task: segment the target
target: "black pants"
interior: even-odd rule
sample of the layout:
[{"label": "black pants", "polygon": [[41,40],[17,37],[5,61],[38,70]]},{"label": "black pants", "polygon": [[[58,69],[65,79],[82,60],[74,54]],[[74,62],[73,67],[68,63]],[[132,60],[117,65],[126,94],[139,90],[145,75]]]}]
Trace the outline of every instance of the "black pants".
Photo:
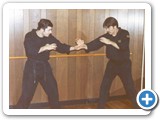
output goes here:
[{"label": "black pants", "polygon": [[38,84],[38,82],[40,83],[48,97],[49,104],[51,108],[60,108],[59,101],[59,97],[58,92],[57,83],[52,73],[52,70],[48,61],[41,61],[33,60],[29,59],[28,61],[27,59],[25,66],[23,75],[22,90],[22,94],[16,106],[17,109],[27,109],[29,106],[34,95],[36,88]]},{"label": "black pants", "polygon": [[102,83],[101,83],[99,99],[98,108],[104,108],[105,106],[106,101],[108,101],[109,97],[109,93],[113,79],[118,75],[122,81],[123,84],[126,92],[129,96],[130,97],[133,104],[134,108],[139,108],[136,101],[136,94],[137,94],[135,89],[134,86],[134,85],[131,73],[131,62],[132,61],[128,60],[124,62],[120,64],[121,63],[116,63],[112,61],[109,61],[106,68]]}]

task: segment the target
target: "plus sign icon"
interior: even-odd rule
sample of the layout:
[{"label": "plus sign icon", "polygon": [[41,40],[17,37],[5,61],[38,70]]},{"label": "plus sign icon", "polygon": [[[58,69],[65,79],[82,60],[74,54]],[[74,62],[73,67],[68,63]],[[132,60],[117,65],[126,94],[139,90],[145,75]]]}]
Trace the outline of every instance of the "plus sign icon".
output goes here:
[{"label": "plus sign icon", "polygon": [[145,110],[149,110],[154,108],[156,105],[158,101],[158,99],[157,94],[152,90],[144,89],[140,91],[137,95],[137,102],[140,107]]}]

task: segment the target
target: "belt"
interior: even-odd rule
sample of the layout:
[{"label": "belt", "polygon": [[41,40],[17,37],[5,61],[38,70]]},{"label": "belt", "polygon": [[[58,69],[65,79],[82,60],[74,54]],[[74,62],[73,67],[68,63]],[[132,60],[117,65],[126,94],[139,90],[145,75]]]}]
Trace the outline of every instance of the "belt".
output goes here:
[{"label": "belt", "polygon": [[36,83],[36,67],[37,63],[39,63],[43,64],[44,72],[44,79],[46,82],[46,62],[49,62],[47,61],[43,61],[30,58],[27,59],[32,62],[33,66],[33,71],[34,83]]}]

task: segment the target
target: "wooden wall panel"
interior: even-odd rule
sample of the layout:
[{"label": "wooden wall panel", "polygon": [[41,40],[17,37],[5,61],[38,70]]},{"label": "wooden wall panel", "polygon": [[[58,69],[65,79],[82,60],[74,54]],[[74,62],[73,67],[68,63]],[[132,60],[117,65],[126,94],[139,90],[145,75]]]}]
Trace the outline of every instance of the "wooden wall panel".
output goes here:
[{"label": "wooden wall panel", "polygon": [[[77,59],[77,68],[78,68],[76,76],[76,81],[80,84],[78,84],[75,86],[79,89],[76,89],[79,94],[75,95],[78,97],[75,99],[85,99],[87,96],[87,84],[86,84],[88,81],[88,57],[80,57],[78,58]],[[80,15],[82,16],[78,19],[81,19],[81,38],[85,40],[87,43],[89,32],[89,10],[81,10],[80,13],[81,11]],[[85,51],[79,51],[79,54],[81,54],[85,53]],[[78,81],[79,80],[81,81]]]},{"label": "wooden wall panel", "polygon": [[9,36],[10,41],[9,44],[9,55],[11,56],[15,56],[15,54],[13,54],[17,51],[14,50],[15,48],[14,44],[13,44],[15,40],[14,37],[15,32],[14,34],[15,30],[14,32],[15,26],[15,18],[14,20],[15,14],[14,16],[15,11],[14,10],[10,10],[10,15],[9,20],[10,18],[9,29],[10,27]]},{"label": "wooden wall panel", "polygon": [[[29,12],[30,14],[29,10],[25,9],[24,11],[23,9],[23,24],[24,22],[23,27],[23,37],[22,41],[24,41],[24,38],[26,34],[27,33],[32,29],[34,28],[31,28],[30,30],[29,24],[30,26],[29,22],[30,24],[29,17],[30,19],[29,14],[30,16]],[[22,50],[24,51],[23,55],[25,55],[25,52],[24,47],[25,46],[21,45],[23,47]]]},{"label": "wooden wall panel", "polygon": [[[87,89],[86,90],[87,94],[87,98],[93,98],[95,92],[94,91],[93,86],[95,82],[93,82],[94,80],[93,65],[94,67],[93,62],[93,58],[95,57],[88,57],[88,73],[87,71],[88,75],[88,79],[86,83],[87,87],[86,85]],[[94,34],[95,28],[94,23],[95,25],[95,10],[89,10],[89,16],[88,14],[89,18],[89,22],[90,20],[89,25],[89,35],[88,33],[89,37],[87,41],[88,42],[94,39]]]},{"label": "wooden wall panel", "polygon": [[[141,75],[141,69],[142,65],[141,67],[142,54],[143,44],[143,40],[140,39],[143,39],[142,35],[143,37],[144,18],[143,20],[144,14],[143,16],[143,11],[139,10],[135,10],[135,22],[134,31],[133,35],[134,33],[133,39],[130,40],[136,41],[132,44],[133,46],[133,51],[132,49],[133,53],[132,56],[133,72],[134,70],[133,77],[135,79],[140,79]],[[139,54],[141,55],[138,55]]]},{"label": "wooden wall panel", "polygon": [[37,28],[37,24],[39,21],[41,17],[41,10],[37,9],[32,9],[30,10],[29,11],[29,26],[30,30],[35,29]]},{"label": "wooden wall panel", "polygon": [[[53,28],[52,33],[55,37],[56,35],[57,31],[56,33],[57,25],[57,16],[56,18],[57,14],[57,10],[50,10],[50,9],[46,11],[46,15],[48,19],[50,19],[53,24],[53,26],[52,30]],[[50,59],[49,61],[52,68],[52,70],[55,77],[56,74],[56,59]],[[54,51],[53,51],[49,54],[53,55],[58,54]]]},{"label": "wooden wall panel", "polygon": [[[81,64],[81,59],[79,57],[77,58],[76,59],[76,77],[75,82],[76,80],[75,87],[75,91],[76,95],[75,93],[75,99],[80,99],[80,94],[81,96],[80,92],[81,94],[81,80],[83,80],[79,77],[83,76],[81,74],[81,70],[84,70],[80,68],[84,65],[81,66],[80,62]],[[78,38],[82,38],[82,34],[83,36],[82,31],[82,10],[77,10],[77,36]],[[80,54],[82,53],[82,51],[78,51],[75,53]]]},{"label": "wooden wall panel", "polygon": [[10,80],[9,86],[10,90],[9,89],[10,94],[9,92],[10,98],[10,104],[12,105],[16,103],[17,103],[17,101],[21,93],[22,83],[22,77],[24,65],[24,60],[20,60],[22,59],[18,60],[15,60],[17,61],[11,60],[10,62],[10,66],[9,64],[10,70],[9,69],[10,74],[9,72],[10,78],[9,76]]},{"label": "wooden wall panel", "polygon": [[[60,96],[60,99],[65,100],[67,100],[68,92],[67,88],[68,84],[67,82],[68,78],[68,59],[66,58],[57,58],[56,65],[56,78],[58,83],[59,93],[63,96]],[[63,43],[69,44],[68,43],[68,10],[57,10],[57,32],[56,37]]]},{"label": "wooden wall panel", "polygon": [[[15,67],[11,62],[13,61],[10,61],[9,66],[10,70],[9,68],[9,76],[10,80],[9,85],[9,93],[10,99],[9,104],[12,105],[17,101],[14,101],[18,99],[13,96],[16,95],[13,91],[15,90],[15,83],[16,83],[15,79],[16,81],[15,76],[16,74],[14,73],[16,73],[14,69],[15,69]],[[9,16],[10,20],[9,27],[10,28],[9,35],[10,42],[9,43],[9,54],[10,56],[14,56],[14,51],[15,53],[14,49],[14,45],[12,44],[14,41],[14,10],[10,10],[10,18]],[[11,80],[12,78],[12,82]],[[18,87],[20,87],[19,85]]]},{"label": "wooden wall panel", "polygon": [[23,54],[23,45],[22,47],[23,43],[23,37],[24,37],[22,33],[23,33],[23,10],[15,10],[15,14],[13,15],[15,15],[14,32],[15,35],[14,36],[16,42],[17,43],[13,45],[15,46],[14,49],[16,52],[15,51],[15,56],[19,56]]},{"label": "wooden wall panel", "polygon": [[[75,99],[76,91],[75,93],[76,87],[75,89],[76,79],[76,58],[74,57],[72,58],[68,58],[68,80],[67,85],[68,91],[67,89],[68,94],[68,98],[66,99],[71,99],[69,100]],[[68,44],[72,46],[76,45],[75,44],[75,40],[77,36],[77,29],[76,31],[77,25],[77,10],[68,10]],[[70,53],[71,54],[76,54],[75,50],[74,52]]]},{"label": "wooden wall panel", "polygon": [[[94,93],[92,97],[92,98],[94,97],[98,98],[96,97],[99,97],[99,91],[102,79],[103,79],[105,63],[107,58],[105,57],[93,57],[93,68],[92,66],[93,72],[93,78],[94,78],[92,82],[93,82],[93,93]],[[103,24],[105,17],[105,10],[95,10],[95,18],[94,22],[95,20],[94,25],[95,28],[94,33],[94,38],[100,37],[99,36],[100,34],[104,34]],[[105,47],[103,47],[98,50],[93,52],[100,53],[104,53],[105,49]],[[100,63],[102,64],[99,64]]]},{"label": "wooden wall panel", "polygon": [[[130,33],[130,45],[132,65],[132,71],[133,77],[135,81],[141,78],[141,67],[143,42],[144,28],[144,10],[136,10],[132,9],[128,10],[124,9],[118,10],[119,9],[101,10],[87,9],[69,10],[65,9],[61,10],[49,9],[45,10],[45,9],[40,10],[36,9],[24,10],[19,10],[12,10],[10,14],[10,56],[25,56],[24,48],[23,43],[25,34],[34,28],[37,28],[37,24],[40,18],[47,18],[51,20],[53,24],[53,35],[63,43],[71,45],[75,45],[75,39],[80,38],[84,39],[86,43],[91,41],[103,34],[104,34],[103,23],[106,17],[112,16],[118,19],[120,27],[127,29]],[[87,57],[77,57],[51,58],[49,61],[53,70],[53,74],[54,74],[58,84],[59,94],[61,101],[66,100],[84,99],[93,98],[97,98],[99,95],[99,90],[100,86],[108,59],[104,56],[89,56]],[[22,78],[24,66],[26,59],[10,59],[10,105],[15,105],[20,95],[21,91]],[[124,94],[124,89],[119,77],[115,77],[117,78],[114,80],[110,91],[111,95],[117,95]],[[38,85],[37,89],[33,98],[32,103],[47,102],[47,97],[40,85]],[[90,53],[105,53],[105,47],[103,47],[96,51]],[[83,54],[86,52],[84,50],[71,52],[70,54]],[[50,55],[61,54],[54,51]]]}]

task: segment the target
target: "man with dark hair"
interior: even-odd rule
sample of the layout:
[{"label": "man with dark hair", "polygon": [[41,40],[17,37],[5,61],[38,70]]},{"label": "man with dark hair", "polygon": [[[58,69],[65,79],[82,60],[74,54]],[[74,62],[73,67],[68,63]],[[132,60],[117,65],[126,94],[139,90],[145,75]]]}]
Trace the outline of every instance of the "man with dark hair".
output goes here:
[{"label": "man with dark hair", "polygon": [[105,108],[105,104],[109,97],[109,93],[112,82],[114,78],[118,75],[121,79],[127,94],[129,95],[132,101],[134,108],[139,108],[136,101],[136,90],[135,90],[131,72],[131,64],[130,57],[129,42],[130,38],[129,37],[129,32],[126,30],[122,29],[118,26],[118,22],[115,18],[111,17],[109,17],[104,21],[103,26],[105,28],[106,32],[107,33],[103,35],[90,42],[91,43],[84,44],[84,41],[80,39],[76,42],[79,46],[78,50],[79,49],[85,49],[87,52],[96,50],[100,48],[105,45],[106,47],[106,55],[109,60],[109,61],[107,64],[103,79],[101,84],[99,96],[98,108]]},{"label": "man with dark hair", "polygon": [[40,83],[48,97],[49,104],[51,108],[61,108],[60,104],[59,103],[59,97],[58,92],[57,83],[53,75],[51,67],[48,61],[49,59],[50,51],[54,50],[59,52],[62,53],[68,53],[73,50],[75,50],[76,46],[74,47],[70,47],[69,45],[63,44],[53,36],[52,35],[52,29],[53,25],[50,20],[46,19],[41,19],[38,24],[38,25],[37,29],[34,29],[30,32],[25,35],[24,45],[27,58],[27,60],[25,66],[23,75],[22,90],[22,94],[16,106],[17,109],[27,109],[29,106],[35,92],[38,82]]}]

